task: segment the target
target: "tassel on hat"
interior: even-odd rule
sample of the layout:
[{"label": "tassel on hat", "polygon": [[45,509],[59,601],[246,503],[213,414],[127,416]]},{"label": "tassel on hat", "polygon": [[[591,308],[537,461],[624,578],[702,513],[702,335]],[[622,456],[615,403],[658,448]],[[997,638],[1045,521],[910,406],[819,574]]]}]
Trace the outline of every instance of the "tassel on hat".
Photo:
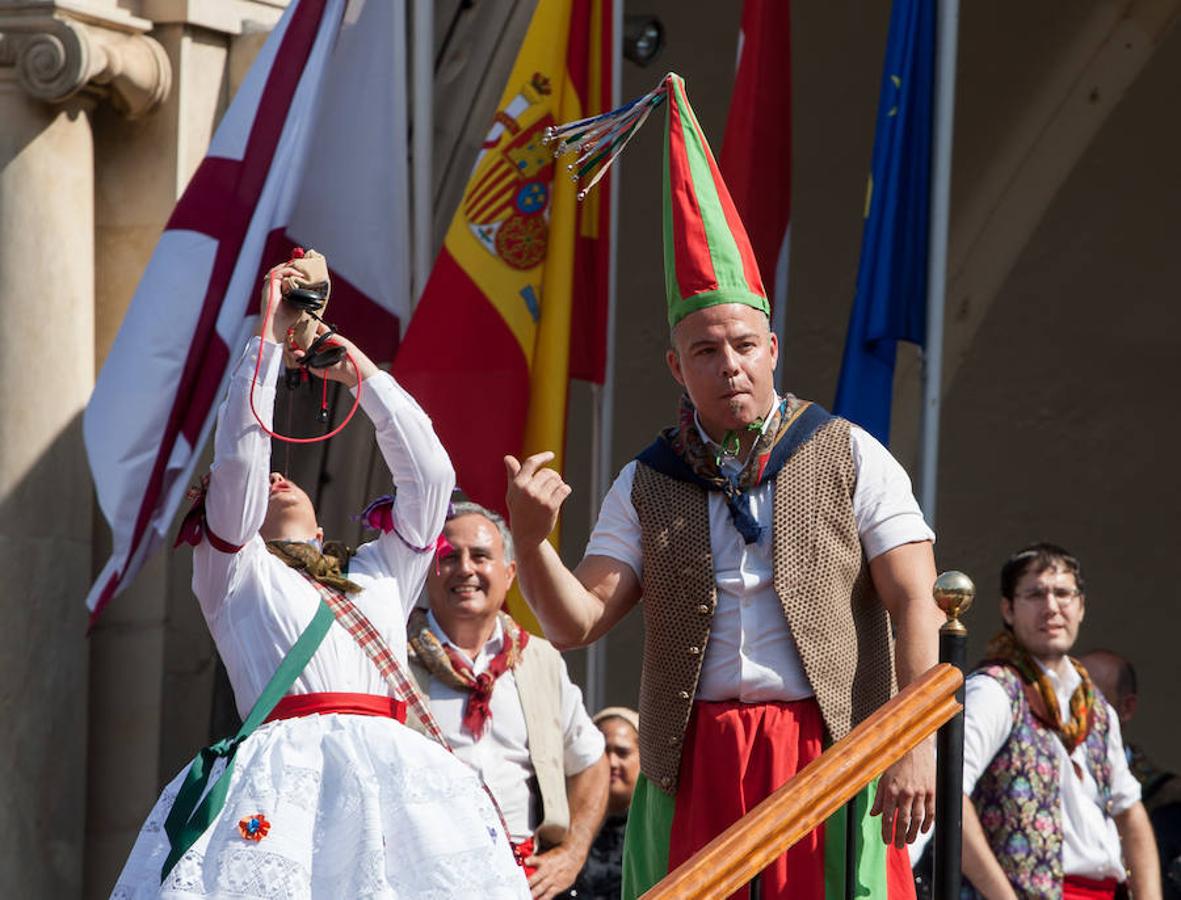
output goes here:
[{"label": "tassel on hat", "polygon": [[669,328],[694,311],[721,304],[740,303],[770,314],[770,308],[752,247],[708,143],[687,98],[683,78],[670,72],[653,91],[615,110],[547,130],[546,142],[558,141],[554,156],[577,153],[577,159],[567,167],[580,187],[578,195],[581,200],[603,176],[653,110],[666,103],[666,133],[664,163],[664,258]]}]

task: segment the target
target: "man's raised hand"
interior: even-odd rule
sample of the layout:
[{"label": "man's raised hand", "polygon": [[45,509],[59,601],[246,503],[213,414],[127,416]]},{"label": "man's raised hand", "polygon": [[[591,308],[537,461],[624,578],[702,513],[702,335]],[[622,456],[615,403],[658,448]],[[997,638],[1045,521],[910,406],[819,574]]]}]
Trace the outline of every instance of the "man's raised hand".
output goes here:
[{"label": "man's raised hand", "polygon": [[506,499],[514,541],[519,549],[526,552],[537,547],[546,540],[556,524],[562,503],[573,490],[554,469],[545,466],[556,457],[553,452],[546,451],[529,456],[522,462],[510,455],[504,458],[508,480]]}]

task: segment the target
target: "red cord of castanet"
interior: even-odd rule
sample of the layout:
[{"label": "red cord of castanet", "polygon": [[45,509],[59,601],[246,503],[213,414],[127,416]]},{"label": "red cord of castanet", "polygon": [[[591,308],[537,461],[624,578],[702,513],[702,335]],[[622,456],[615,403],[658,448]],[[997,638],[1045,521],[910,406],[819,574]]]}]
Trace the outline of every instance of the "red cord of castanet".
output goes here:
[{"label": "red cord of castanet", "polygon": [[[286,436],[278,433],[267,427],[259,415],[255,407],[254,394],[261,368],[262,348],[260,347],[252,380],[249,396],[251,412],[262,430],[271,437],[288,443],[309,444],[326,440],[338,434],[349,422],[359,406],[362,390],[362,381],[357,363],[346,348],[345,353],[357,379],[354,403],[343,421],[331,431],[323,435],[301,438]],[[260,332],[265,336],[267,327],[280,296],[280,280],[277,273],[270,276],[267,308],[264,313]],[[330,340],[326,346],[343,346]],[[326,384],[322,401],[326,402]]]}]

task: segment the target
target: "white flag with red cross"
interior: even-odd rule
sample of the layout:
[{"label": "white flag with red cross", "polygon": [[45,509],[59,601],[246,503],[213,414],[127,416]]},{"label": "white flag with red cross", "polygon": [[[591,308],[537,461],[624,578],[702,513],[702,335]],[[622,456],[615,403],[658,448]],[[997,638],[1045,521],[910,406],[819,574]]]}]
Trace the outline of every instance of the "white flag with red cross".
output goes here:
[{"label": "white flag with red cross", "polygon": [[113,532],[113,552],[86,599],[93,621],[164,541],[210,430],[232,361],[255,328],[260,287],[265,270],[288,258],[294,246],[314,247],[329,258],[333,283],[332,321],[376,360],[392,361],[409,309],[404,1],[396,0],[294,0],[266,42],[220,124],[205,157],[171,215],[135,293],[84,415],[84,437],[100,506]]}]

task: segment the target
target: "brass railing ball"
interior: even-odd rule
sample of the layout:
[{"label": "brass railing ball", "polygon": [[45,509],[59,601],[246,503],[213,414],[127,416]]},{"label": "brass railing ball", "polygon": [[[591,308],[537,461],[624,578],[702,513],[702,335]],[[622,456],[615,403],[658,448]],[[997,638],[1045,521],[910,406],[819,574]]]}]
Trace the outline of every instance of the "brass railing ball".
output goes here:
[{"label": "brass railing ball", "polygon": [[970,608],[975,596],[975,586],[971,579],[960,571],[949,571],[938,575],[933,588],[933,595],[936,603],[950,620],[954,620]]}]

